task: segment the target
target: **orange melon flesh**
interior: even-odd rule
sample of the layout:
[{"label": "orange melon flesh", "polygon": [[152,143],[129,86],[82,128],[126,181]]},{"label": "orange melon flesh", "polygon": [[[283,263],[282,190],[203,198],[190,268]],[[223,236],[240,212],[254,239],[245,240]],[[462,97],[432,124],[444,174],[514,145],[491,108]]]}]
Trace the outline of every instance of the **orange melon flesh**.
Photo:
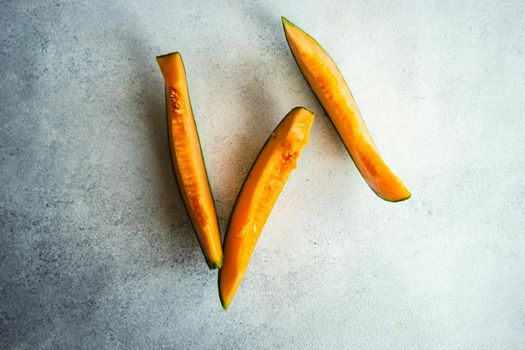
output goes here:
[{"label": "orange melon flesh", "polygon": [[389,168],[380,156],[370,135],[350,90],[344,78],[336,65],[323,48],[309,35],[283,17],[282,20],[287,41],[295,60],[304,76],[330,118],[349,153],[361,174],[374,192],[383,199],[395,202],[410,198],[410,193],[400,180]]},{"label": "orange melon flesh", "polygon": [[223,255],[220,234],[214,202],[208,179],[197,130],[191,106],[184,65],[180,54],[177,52],[157,57],[157,61],[165,81],[166,99],[166,108],[170,149],[173,166],[179,188],[186,208],[200,245],[210,269],[218,268],[222,266]]},{"label": "orange melon flesh", "polygon": [[297,107],[284,118],[271,135],[258,156],[247,177],[238,197],[230,219],[224,245],[224,264],[219,273],[219,292],[222,305],[226,310],[229,305],[244,276],[251,256],[258,238],[277,199],[292,170],[296,167],[297,161],[303,149],[308,142],[309,132],[314,119],[314,114],[305,108]]}]

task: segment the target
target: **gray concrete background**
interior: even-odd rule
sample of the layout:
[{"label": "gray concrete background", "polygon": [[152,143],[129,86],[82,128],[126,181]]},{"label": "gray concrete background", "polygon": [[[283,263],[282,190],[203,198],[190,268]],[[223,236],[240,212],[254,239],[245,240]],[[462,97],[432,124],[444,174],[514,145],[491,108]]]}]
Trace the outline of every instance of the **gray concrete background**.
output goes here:
[{"label": "gray concrete background", "polygon": [[[184,349],[195,348],[508,349],[525,349],[525,129],[524,125],[525,31],[525,4],[521,1],[338,1],[328,2],[157,1],[13,1],[3,0],[0,7],[0,349]],[[222,311],[217,294],[216,273],[208,271],[177,192],[169,160],[164,114],[162,78],[153,57],[177,49],[186,61],[192,101],[223,229],[240,185],[257,152],[275,125],[295,105],[305,105],[318,113],[309,145],[285,188],[261,236],[245,280],[227,312]],[[414,194],[409,201],[393,205],[379,199],[367,188],[299,72],[286,45],[280,22],[283,14],[317,38],[336,61],[349,82],[381,153]]]}]

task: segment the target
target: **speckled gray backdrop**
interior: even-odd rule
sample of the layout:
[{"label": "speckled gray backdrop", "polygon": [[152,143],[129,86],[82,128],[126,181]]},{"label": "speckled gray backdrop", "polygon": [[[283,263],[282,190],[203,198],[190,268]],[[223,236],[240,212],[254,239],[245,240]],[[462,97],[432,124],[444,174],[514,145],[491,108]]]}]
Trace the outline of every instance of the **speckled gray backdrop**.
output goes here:
[{"label": "speckled gray backdrop", "polygon": [[[1,0],[0,9],[0,349],[182,349],[280,348],[335,349],[525,349],[525,129],[524,124],[525,98],[525,4],[521,1],[286,1],[263,2],[247,1],[28,1]],[[162,80],[154,56],[179,49],[185,59],[192,99],[221,224],[224,229],[235,197],[254,157],[277,122],[295,105],[306,105],[318,113],[310,143],[272,213],[253,256],[249,271],[228,312],[222,311],[217,295],[216,272],[208,271],[177,192],[169,160],[164,113]],[[296,67],[286,45],[279,21],[283,14],[315,36],[332,55],[347,78],[381,153],[414,194],[410,200],[396,205],[379,200],[365,185]]]}]

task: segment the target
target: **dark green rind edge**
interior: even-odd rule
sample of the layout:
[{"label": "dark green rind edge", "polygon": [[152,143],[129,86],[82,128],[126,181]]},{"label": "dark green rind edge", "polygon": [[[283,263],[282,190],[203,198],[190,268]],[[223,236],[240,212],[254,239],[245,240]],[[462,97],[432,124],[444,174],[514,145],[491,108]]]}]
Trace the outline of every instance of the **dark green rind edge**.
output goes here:
[{"label": "dark green rind edge", "polygon": [[210,261],[211,260],[206,259],[206,261],[211,271],[216,269],[218,270],[222,267],[223,263],[223,257],[221,257],[218,261],[214,262]]},{"label": "dark green rind edge", "polygon": [[221,304],[222,307],[224,311],[227,311],[229,304],[227,304],[223,298],[220,288],[220,281],[221,279],[220,274],[219,272],[218,282],[219,296]]},{"label": "dark green rind edge", "polygon": [[[286,119],[296,110],[300,109],[304,109],[311,113],[315,116],[315,113],[311,109],[301,106],[296,106],[289,111],[278,124],[270,134],[258,153],[249,170],[238,193],[231,212],[226,231],[223,243],[223,247],[226,247],[226,241],[227,239],[232,217],[236,207],[237,203],[247,181],[250,176],[253,169],[263,151],[271,139],[273,134]],[[222,306],[225,311],[229,308],[229,304],[226,304],[223,298],[220,287],[221,274],[219,273],[218,282],[219,296]]]},{"label": "dark green rind edge", "polygon": [[[175,176],[178,189],[188,217],[194,231],[201,250],[205,258],[207,264],[210,270],[219,269],[222,267],[224,257],[223,253],[218,261],[213,261],[209,259],[205,251],[203,242],[199,238],[195,225],[191,219],[189,212],[189,208],[186,206],[186,202],[184,201],[183,192],[179,183],[177,176]],[[203,162],[207,181],[213,203],[214,212],[218,225],[219,235],[221,234],[219,222],[217,216],[215,201],[211,187],[203,154],[199,134],[192,107],[188,83],[186,78],[186,86],[188,95],[188,99],[190,102],[190,109],[192,114],[198,140],[201,158]],[[160,58],[175,55],[182,55],[177,51],[158,56],[155,58]],[[168,118],[168,99],[165,85],[165,98],[166,118]],[[181,56],[181,60],[186,77],[188,76],[187,75],[184,63]],[[173,159],[173,155],[171,151],[171,146],[169,143],[170,158]],[[172,168],[175,173],[177,170],[174,166],[172,160]],[[168,136],[168,142],[169,140],[169,124],[167,124]]]},{"label": "dark green rind edge", "polygon": [[172,52],[161,55],[156,56],[156,59],[167,57],[175,55],[181,56],[179,52],[177,51],[173,52]]},{"label": "dark green rind edge", "polygon": [[[301,69],[299,64],[296,58],[293,54],[288,38],[286,34],[286,25],[292,26],[296,28],[302,32],[310,38],[318,45],[320,49],[324,51],[327,55],[334,63],[337,68],[340,75],[344,78],[340,71],[335,62],[331,57],[317,41],[317,40],[283,16],[281,18],[282,22],[286,40],[293,58],[303,77],[305,81],[306,81],[312,92],[317,99],[321,107],[327,116],[333,126],[341,141],[344,141],[341,135],[335,126],[332,119],[324,107],[318,96],[316,94],[313,88],[309,83],[304,73]],[[377,196],[386,201],[395,203],[404,201],[410,198],[412,194],[410,194],[405,198],[401,198],[397,200],[388,199],[383,196],[371,187],[365,179],[365,182],[369,187]],[[346,146],[344,142],[342,142],[358,171],[359,171],[362,177],[365,178],[363,174],[357,165],[351,154],[349,149]],[[347,84],[345,79],[345,84]]]}]

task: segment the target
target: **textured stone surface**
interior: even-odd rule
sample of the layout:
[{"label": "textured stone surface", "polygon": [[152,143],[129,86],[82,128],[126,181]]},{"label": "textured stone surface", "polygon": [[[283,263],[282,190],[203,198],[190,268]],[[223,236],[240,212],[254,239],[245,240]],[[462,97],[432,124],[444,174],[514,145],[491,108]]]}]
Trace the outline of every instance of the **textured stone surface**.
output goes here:
[{"label": "textured stone surface", "polygon": [[[522,1],[335,1],[329,7],[318,1],[172,1],[131,1],[3,1],[0,5],[0,349],[336,348],[369,349],[513,349],[525,348],[525,165],[524,89],[525,7]],[[217,294],[216,273],[208,271],[182,206],[170,166],[165,127],[162,81],[154,55],[179,50],[185,59],[193,105],[223,229],[235,197],[251,163],[272,128],[295,105],[305,105],[318,113],[310,143],[275,207],[258,244],[247,275],[228,312],[222,312]],[[377,199],[360,177],[329,122],[298,71],[285,42],[279,16],[285,15],[316,37],[336,61],[347,78],[381,153],[414,194],[411,200],[394,205]]]}]

